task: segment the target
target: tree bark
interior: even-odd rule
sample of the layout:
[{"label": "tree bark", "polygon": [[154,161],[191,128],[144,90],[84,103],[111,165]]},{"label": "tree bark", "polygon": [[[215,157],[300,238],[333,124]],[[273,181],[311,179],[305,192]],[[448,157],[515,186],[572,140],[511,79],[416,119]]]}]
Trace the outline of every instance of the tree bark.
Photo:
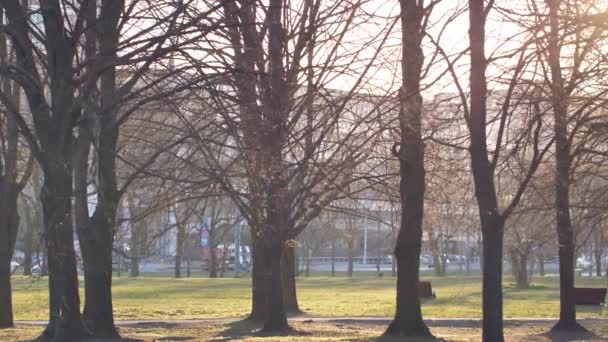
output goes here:
[{"label": "tree bark", "polygon": [[217,246],[218,244],[216,234],[217,236],[216,223],[216,208],[215,203],[211,209],[211,220],[208,229],[208,234],[209,256],[208,260],[209,268],[209,278],[217,278],[218,274],[218,269]]},{"label": "tree bark", "polygon": [[14,250],[19,220],[17,213],[16,202],[12,210],[10,208],[11,204],[4,201],[11,195],[1,191],[7,191],[4,186],[0,186],[0,196],[5,197],[0,204],[0,239],[0,329],[13,327],[14,323],[13,318],[12,298],[11,277],[11,261]]},{"label": "tree bark", "polygon": [[347,272],[347,277],[353,277],[354,265],[354,236],[352,236],[348,238],[347,245],[347,250],[348,256],[347,254],[348,259]]},{"label": "tree bark", "polygon": [[544,256],[541,251],[541,253],[538,257],[539,271],[539,276],[544,277],[545,275],[545,267],[544,269],[545,263]]},{"label": "tree bark", "polygon": [[266,304],[267,290],[264,284],[265,265],[264,262],[264,249],[262,243],[259,238],[255,238],[252,228],[252,251],[251,255],[252,261],[252,309],[248,319],[255,321],[262,322],[266,316]]},{"label": "tree bark", "polygon": [[295,245],[288,245],[283,249],[283,253],[281,263],[281,273],[283,296],[283,301],[286,312],[290,314],[298,314],[303,313],[299,308],[297,299],[296,282],[296,264]]},{"label": "tree bark", "polygon": [[529,287],[529,282],[528,263],[528,259],[527,255],[524,255],[520,254],[518,258],[519,265],[518,269],[519,271],[517,275],[517,280],[516,282],[517,288],[523,289]]},{"label": "tree bark", "polygon": [[23,275],[28,276],[32,276],[32,268],[34,248],[34,221],[33,215],[35,215],[34,205],[30,206],[25,207],[27,211],[24,216],[25,220],[25,229],[23,237],[24,247]]},{"label": "tree bark", "polygon": [[[87,326],[93,333],[95,337],[102,338],[116,338],[119,336],[114,324],[112,296],[111,290],[112,276],[112,253],[113,237],[107,226],[112,226],[112,223],[105,222],[97,210],[89,223],[91,231],[80,240],[83,247],[83,260],[85,272],[85,304],[83,312],[83,316]],[[82,243],[84,239],[86,247]]]},{"label": "tree bark", "polygon": [[265,269],[264,280],[264,284],[267,290],[266,307],[266,315],[262,331],[269,332],[277,332],[290,330],[287,320],[286,312],[283,302],[283,295],[281,273],[281,262],[283,249],[281,244],[276,244],[264,248],[264,263]]},{"label": "tree bark", "polygon": [[486,124],[487,126],[487,111],[486,104],[487,94],[486,73],[487,61],[485,55],[485,22],[488,9],[484,0],[469,0],[469,29],[471,72],[470,77],[470,111],[468,121],[470,136],[470,146],[469,151],[481,226],[483,245],[483,265],[482,269],[483,279],[483,285],[482,304],[483,302],[482,335],[483,341],[494,342],[504,341],[503,326],[502,269],[503,252],[504,220],[498,209],[498,203],[494,179],[494,172],[488,156]]},{"label": "tree bark", "polygon": [[[185,235],[185,230],[182,224],[177,224],[176,252],[175,256],[174,275],[175,278],[181,278],[182,259],[183,255]],[[176,214],[177,216],[177,211]]]},{"label": "tree bark", "polygon": [[596,230],[594,233],[595,237],[594,238],[594,252],[595,262],[596,276],[601,278],[602,274],[602,263],[603,249],[602,251],[603,245],[603,233],[600,226],[595,228]]},{"label": "tree bark", "polygon": [[546,0],[549,11],[549,21],[550,29],[548,45],[548,62],[551,74],[551,90],[554,119],[555,145],[555,197],[556,225],[559,247],[560,297],[560,319],[552,330],[580,331],[585,329],[576,322],[576,312],[574,296],[574,284],[575,250],[574,231],[571,220],[570,211],[570,194],[571,144],[569,140],[568,125],[568,96],[565,91],[560,56],[559,7],[560,1],[554,0]]},{"label": "tree bark", "polygon": [[517,280],[519,276],[520,271],[520,267],[518,255],[515,249],[511,249],[509,252],[510,259],[511,265],[511,272],[513,277]]},{"label": "tree bark", "polygon": [[[18,157],[19,137],[15,114],[8,110],[0,112],[0,143],[2,147],[2,155],[0,155],[0,329],[14,326],[13,318],[11,278],[11,262],[15,247],[19,223],[18,208],[17,203],[19,194],[25,183],[19,184],[27,179],[18,182]],[[0,83],[0,88],[4,94],[10,96],[14,106],[19,109],[19,100],[20,94],[18,86],[7,78],[1,78]],[[6,36],[0,31],[0,64],[7,63],[10,53],[7,46]],[[4,11],[0,7],[0,26],[5,25],[4,18]]]},{"label": "tree bark", "polygon": [[425,179],[424,156],[424,144],[422,140],[422,98],[420,84],[424,57],[422,48],[424,11],[423,3],[415,0],[400,0],[403,48],[402,65],[402,84],[399,95],[400,106],[399,117],[401,133],[399,148],[392,151],[399,160],[400,170],[401,226],[398,235],[394,254],[397,262],[397,284],[396,313],[385,334],[393,336],[433,336],[423,320],[418,289],[421,247],[422,243],[422,227],[424,212]]},{"label": "tree bark", "polygon": [[331,246],[331,276],[334,277],[335,275],[335,243],[336,242],[332,241]]},{"label": "tree bark", "polygon": [[53,162],[45,171],[45,179],[41,195],[41,201],[43,205],[49,274],[49,305],[50,313],[49,324],[43,334],[55,341],[67,341],[77,339],[89,335],[89,331],[85,327],[80,310],[80,298],[78,290],[78,283],[76,261],[74,247],[71,206],[72,186],[71,153],[63,153],[52,158]]}]

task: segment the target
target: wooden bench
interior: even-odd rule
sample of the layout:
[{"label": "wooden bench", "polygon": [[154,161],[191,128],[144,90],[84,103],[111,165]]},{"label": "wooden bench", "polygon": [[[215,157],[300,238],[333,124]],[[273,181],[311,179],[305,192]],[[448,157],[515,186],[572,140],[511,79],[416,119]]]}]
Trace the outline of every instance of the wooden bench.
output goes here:
[{"label": "wooden bench", "polygon": [[420,281],[418,284],[418,290],[420,299],[436,298],[436,296],[432,289],[431,283],[427,281]]},{"label": "wooden bench", "polygon": [[575,301],[576,305],[601,305],[605,303],[605,301],[607,290],[606,288],[575,288],[574,290]]}]

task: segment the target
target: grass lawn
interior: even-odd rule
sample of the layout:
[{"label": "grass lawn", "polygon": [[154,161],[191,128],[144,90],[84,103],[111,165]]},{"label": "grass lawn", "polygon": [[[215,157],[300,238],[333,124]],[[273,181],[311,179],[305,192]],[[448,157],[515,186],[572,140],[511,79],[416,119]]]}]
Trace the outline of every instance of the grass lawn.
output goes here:
[{"label": "grass lawn", "polygon": [[[114,278],[113,292],[115,316],[116,320],[141,319],[188,319],[222,317],[241,317],[247,314],[250,308],[250,279],[243,278],[208,279],[204,278],[175,279],[167,277],[150,277],[130,278]],[[395,278],[361,277],[352,278],[340,277],[300,277],[298,281],[298,295],[301,308],[308,314],[328,316],[391,316],[394,312]],[[431,281],[438,298],[423,302],[423,313],[426,317],[447,318],[476,318],[481,316],[481,277],[450,276],[441,278],[435,277],[423,277]],[[504,317],[557,317],[559,308],[558,278],[552,277],[540,278],[536,277],[530,289],[519,290],[514,287],[510,278],[505,278],[504,297]],[[15,319],[20,320],[43,320],[47,318],[47,278],[38,280],[19,276],[13,276],[13,296]],[[594,307],[578,307],[580,317],[608,317],[608,308]],[[577,286],[606,287],[606,278],[577,278]]]}]

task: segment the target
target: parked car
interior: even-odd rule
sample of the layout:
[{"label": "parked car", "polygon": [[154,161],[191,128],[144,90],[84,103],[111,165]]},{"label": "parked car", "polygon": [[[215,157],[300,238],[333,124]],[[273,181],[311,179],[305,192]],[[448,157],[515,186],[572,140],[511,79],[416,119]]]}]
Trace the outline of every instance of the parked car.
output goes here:
[{"label": "parked car", "polygon": [[577,268],[585,270],[590,269],[592,265],[591,262],[583,257],[579,257],[576,261],[576,268]]},{"label": "parked car", "polygon": [[448,255],[447,259],[448,263],[452,264],[459,265],[465,264],[466,260],[465,256],[459,255]]},{"label": "parked car", "polygon": [[11,273],[13,273],[17,272],[20,268],[21,267],[19,263],[15,261],[11,261],[10,265]]},{"label": "parked car", "polygon": [[434,265],[433,258],[431,255],[425,254],[421,254],[420,257],[420,265],[423,265],[429,267],[427,268],[432,268]]}]

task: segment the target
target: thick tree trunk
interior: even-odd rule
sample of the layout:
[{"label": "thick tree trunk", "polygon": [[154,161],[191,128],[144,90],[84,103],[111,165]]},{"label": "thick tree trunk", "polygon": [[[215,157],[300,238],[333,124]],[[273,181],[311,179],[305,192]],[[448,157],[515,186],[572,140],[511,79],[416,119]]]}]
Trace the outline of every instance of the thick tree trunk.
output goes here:
[{"label": "thick tree trunk", "polygon": [[78,290],[78,283],[76,261],[74,249],[71,206],[72,184],[72,175],[71,170],[65,170],[66,165],[70,165],[71,154],[68,160],[62,160],[58,155],[54,160],[53,164],[45,172],[45,180],[42,191],[41,201],[43,205],[49,272],[49,302],[50,314],[49,323],[45,331],[44,335],[56,341],[71,341],[89,335],[88,331],[85,327],[80,310],[80,298]]},{"label": "thick tree trunk", "polygon": [[290,314],[301,314],[297,300],[296,281],[295,245],[293,246],[289,245],[284,248],[281,263],[281,272],[283,296],[283,301],[286,312]]},{"label": "thick tree trunk", "polygon": [[[77,140],[74,161],[75,211],[78,235],[82,252],[85,280],[85,301],[83,313],[83,318],[87,327],[96,338],[115,338],[120,337],[114,324],[111,288],[112,280],[112,251],[114,240],[114,229],[118,203],[115,161],[114,155],[117,132],[110,123],[102,128],[98,138],[96,153],[98,169],[97,185],[97,202],[93,215],[89,218],[87,184],[88,164],[90,148],[93,138],[92,118],[87,117],[81,123]],[[119,274],[122,267],[119,261]],[[135,246],[136,253],[139,246]]]},{"label": "thick tree trunk", "polygon": [[13,318],[12,298],[11,277],[12,270],[11,265],[12,256],[14,252],[19,222],[19,217],[17,213],[17,196],[14,184],[0,183],[0,329],[12,327],[14,323]]},{"label": "thick tree trunk", "polygon": [[114,215],[103,215],[98,208],[88,222],[87,227],[81,231],[80,237],[85,275],[85,303],[83,313],[83,317],[87,326],[93,333],[95,337],[108,338],[115,338],[119,336],[114,325],[112,297],[111,291],[112,273],[113,221]]},{"label": "thick tree trunk", "polygon": [[482,228],[482,232],[484,244],[483,245],[484,266],[482,271],[483,275],[483,341],[503,341],[503,306],[502,283],[502,254],[504,223],[501,218],[497,218],[493,220],[488,220]]},{"label": "thick tree trunk", "polygon": [[85,303],[83,313],[84,320],[87,326],[97,338],[116,338],[119,336],[114,324],[112,296],[111,290],[112,278],[112,253],[113,239],[111,226],[112,222],[106,222],[104,217],[100,217],[100,213],[97,210],[91,220],[89,229],[81,241],[81,245],[83,248],[83,258],[85,273]]},{"label": "thick tree trunk", "polygon": [[282,244],[277,244],[269,247],[265,247],[264,254],[264,263],[265,269],[264,280],[264,284],[267,290],[266,307],[266,315],[262,331],[269,332],[280,332],[289,330],[285,308],[283,302],[283,297],[281,273],[281,262],[283,251]]},{"label": "thick tree trunk", "polygon": [[[252,249],[252,309],[248,319],[255,321],[262,322],[266,316],[266,304],[267,290],[264,283],[265,266],[264,261],[264,249],[262,243],[259,239],[253,238]],[[255,236],[253,230],[252,228],[252,236]]]},{"label": "thick tree trunk", "polygon": [[14,323],[13,316],[12,299],[11,276],[10,261],[11,259],[6,257],[6,255],[0,255],[0,329],[9,328],[13,327]]}]

